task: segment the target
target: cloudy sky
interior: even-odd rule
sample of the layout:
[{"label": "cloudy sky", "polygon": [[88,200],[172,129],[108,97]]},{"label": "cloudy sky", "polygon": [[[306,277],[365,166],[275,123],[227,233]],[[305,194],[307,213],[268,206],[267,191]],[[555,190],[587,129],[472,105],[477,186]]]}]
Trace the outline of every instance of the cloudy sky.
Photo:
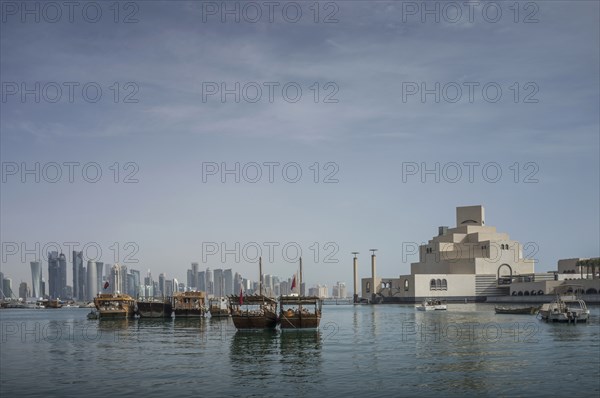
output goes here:
[{"label": "cloudy sky", "polygon": [[469,7],[460,2],[351,1],[278,3],[271,8],[263,2],[138,1],[130,2],[80,2],[73,10],[59,3],[1,2],[1,208],[2,272],[15,282],[30,281],[29,263],[57,242],[66,253],[76,241],[91,258],[98,247],[106,263],[118,261],[130,267],[183,280],[192,261],[211,268],[231,268],[249,278],[257,278],[256,247],[262,250],[265,272],[286,277],[294,272],[297,247],[302,249],[307,283],[344,281],[351,287],[352,251],[359,251],[360,275],[369,275],[368,248],[378,248],[378,272],[391,278],[409,272],[413,245],[430,240],[439,225],[455,226],[455,206],[483,204],[488,224],[528,245],[525,255],[538,260],[537,271],[553,270],[559,258],[599,256],[599,66],[599,2],[591,1],[484,2]]}]

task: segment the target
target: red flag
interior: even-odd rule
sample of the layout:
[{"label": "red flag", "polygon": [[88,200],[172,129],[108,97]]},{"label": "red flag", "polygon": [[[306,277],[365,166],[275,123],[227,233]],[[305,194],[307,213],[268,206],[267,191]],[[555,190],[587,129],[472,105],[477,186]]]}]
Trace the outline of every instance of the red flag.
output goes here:
[{"label": "red flag", "polygon": [[296,286],[296,275],[294,274],[292,283],[291,288],[291,290],[294,290]]},{"label": "red flag", "polygon": [[104,285],[104,289],[107,289],[109,287],[109,283],[107,280]]},{"label": "red flag", "polygon": [[242,287],[240,288],[239,303],[241,305],[243,305],[243,292]]}]

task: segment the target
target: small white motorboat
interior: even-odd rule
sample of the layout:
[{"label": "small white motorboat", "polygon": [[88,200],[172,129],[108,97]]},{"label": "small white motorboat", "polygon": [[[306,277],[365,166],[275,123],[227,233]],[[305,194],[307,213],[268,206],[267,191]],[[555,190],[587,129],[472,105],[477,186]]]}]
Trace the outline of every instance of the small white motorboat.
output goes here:
[{"label": "small white motorboat", "polygon": [[445,300],[438,299],[432,298],[427,298],[418,306],[416,308],[421,311],[440,310],[447,310],[447,305],[445,301]]},{"label": "small white motorboat", "polygon": [[557,290],[556,298],[550,303],[543,304],[539,311],[542,320],[549,322],[568,322],[566,323],[588,322],[590,311],[587,307],[585,302],[577,294],[578,290],[575,288],[571,288],[565,293],[561,293]]}]

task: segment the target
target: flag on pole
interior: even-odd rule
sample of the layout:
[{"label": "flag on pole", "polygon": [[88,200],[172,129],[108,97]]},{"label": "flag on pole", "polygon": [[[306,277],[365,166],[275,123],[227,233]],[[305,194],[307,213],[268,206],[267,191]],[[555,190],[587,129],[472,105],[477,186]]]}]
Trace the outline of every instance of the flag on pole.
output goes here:
[{"label": "flag on pole", "polygon": [[239,303],[241,305],[243,305],[243,291],[241,286],[240,288]]},{"label": "flag on pole", "polygon": [[104,285],[104,289],[106,290],[109,286],[109,282],[107,280]]},{"label": "flag on pole", "polygon": [[296,275],[294,274],[292,282],[291,288],[292,292],[295,288],[296,286]]}]

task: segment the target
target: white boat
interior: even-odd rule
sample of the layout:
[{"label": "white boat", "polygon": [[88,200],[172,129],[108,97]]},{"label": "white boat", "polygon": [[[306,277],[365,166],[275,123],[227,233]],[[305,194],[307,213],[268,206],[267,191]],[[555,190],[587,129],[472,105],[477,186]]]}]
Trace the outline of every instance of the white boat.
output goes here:
[{"label": "white boat", "polygon": [[590,311],[587,307],[585,302],[577,294],[577,289],[572,287],[571,291],[564,293],[557,292],[556,298],[550,303],[543,304],[539,311],[542,320],[555,322],[571,322],[575,323],[580,322],[588,322]]},{"label": "white boat", "polygon": [[427,298],[418,306],[416,308],[421,311],[440,310],[447,310],[447,306],[445,301],[443,300],[431,298]]}]

